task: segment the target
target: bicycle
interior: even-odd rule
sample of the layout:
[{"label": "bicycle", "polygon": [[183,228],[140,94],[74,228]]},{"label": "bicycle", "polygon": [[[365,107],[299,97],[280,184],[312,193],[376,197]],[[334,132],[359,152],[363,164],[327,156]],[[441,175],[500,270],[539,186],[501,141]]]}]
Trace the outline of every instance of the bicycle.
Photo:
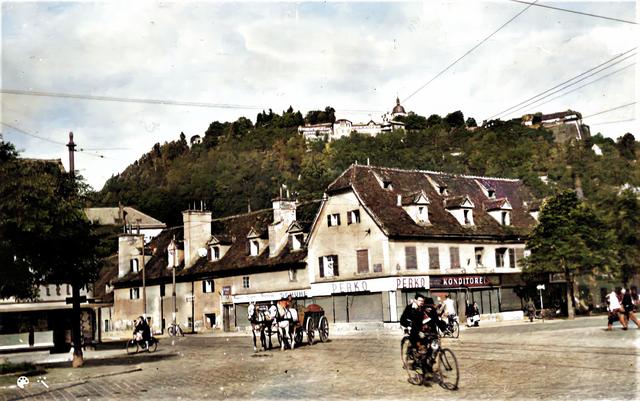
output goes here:
[{"label": "bicycle", "polygon": [[449,390],[457,390],[459,382],[459,371],[457,359],[453,351],[447,348],[442,348],[439,335],[432,334],[427,334],[419,340],[421,344],[420,349],[415,349],[412,345],[405,329],[405,335],[401,341],[401,357],[404,368],[409,376],[408,380],[411,384],[420,385],[429,380],[430,376],[437,381],[440,386]]},{"label": "bicycle", "polygon": [[175,323],[172,323],[167,329],[169,336],[184,336],[184,333],[179,324]]},{"label": "bicycle", "polygon": [[441,337],[445,337],[458,338],[459,336],[460,329],[457,315],[449,315],[447,319],[447,326],[444,332],[437,330]]},{"label": "bicycle", "polygon": [[152,336],[146,341],[139,338],[138,336],[134,336],[133,338],[127,341],[126,347],[126,351],[128,355],[136,354],[141,351],[146,351],[152,353],[156,351],[158,346],[159,340]]}]

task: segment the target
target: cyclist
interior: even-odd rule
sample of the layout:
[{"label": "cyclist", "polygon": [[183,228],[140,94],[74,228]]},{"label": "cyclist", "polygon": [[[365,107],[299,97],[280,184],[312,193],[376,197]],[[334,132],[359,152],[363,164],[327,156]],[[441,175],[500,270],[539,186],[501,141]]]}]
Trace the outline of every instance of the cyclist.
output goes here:
[{"label": "cyclist", "polygon": [[443,319],[447,319],[445,321],[449,324],[453,324],[456,315],[455,308],[455,302],[451,299],[449,294],[445,294],[445,300],[443,303],[443,308],[442,313]]},{"label": "cyclist", "polygon": [[150,328],[143,316],[139,316],[135,323],[134,332],[134,336],[141,346],[142,348],[146,348],[150,339]]},{"label": "cyclist", "polygon": [[405,328],[405,332],[409,329],[409,337],[412,348],[417,349],[417,342],[422,326],[422,322],[424,319],[424,312],[425,296],[418,293],[412,301],[412,302],[407,305],[401,316],[400,321],[401,326]]}]

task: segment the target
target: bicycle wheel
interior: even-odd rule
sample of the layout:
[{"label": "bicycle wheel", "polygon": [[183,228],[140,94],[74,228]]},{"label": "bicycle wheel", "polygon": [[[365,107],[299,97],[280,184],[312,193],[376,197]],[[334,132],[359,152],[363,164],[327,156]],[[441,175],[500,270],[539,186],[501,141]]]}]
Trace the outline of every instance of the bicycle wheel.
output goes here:
[{"label": "bicycle wheel", "polygon": [[174,325],[170,325],[168,328],[168,332],[169,336],[175,336],[176,334],[175,327]]},{"label": "bicycle wheel", "polygon": [[158,340],[154,338],[151,338],[149,341],[147,351],[150,353],[152,353],[156,351],[158,346]]},{"label": "bicycle wheel", "polygon": [[409,383],[416,385],[422,384],[423,380],[423,374],[422,370],[417,367],[418,363],[415,359],[413,355],[413,350],[410,341],[408,337],[404,337],[401,341],[401,358],[404,368],[408,375],[408,379]]},{"label": "bicycle wheel", "polygon": [[126,346],[126,351],[129,356],[138,352],[138,342],[132,339],[130,340],[128,340]]},{"label": "bicycle wheel", "polygon": [[452,338],[458,338],[460,333],[460,329],[459,324],[456,320],[452,325],[451,330],[452,330],[451,335]]},{"label": "bicycle wheel", "polygon": [[459,372],[457,360],[453,352],[447,348],[442,348],[438,355],[436,373],[440,386],[449,390],[455,390],[458,388],[459,378]]}]

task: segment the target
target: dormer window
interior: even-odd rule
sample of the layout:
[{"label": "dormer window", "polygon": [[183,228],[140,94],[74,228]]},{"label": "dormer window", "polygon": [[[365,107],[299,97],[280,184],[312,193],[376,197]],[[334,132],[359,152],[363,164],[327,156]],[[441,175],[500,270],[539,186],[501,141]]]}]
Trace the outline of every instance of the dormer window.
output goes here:
[{"label": "dormer window", "polygon": [[501,224],[505,226],[511,225],[510,224],[510,213],[507,211],[502,211],[501,214]]},{"label": "dormer window", "polygon": [[471,212],[470,210],[463,210],[464,222],[465,225],[470,225],[471,223],[471,218],[470,220]]},{"label": "dormer window", "polygon": [[348,225],[359,223],[360,223],[360,214],[359,210],[352,210],[347,213]]},{"label": "dormer window", "polygon": [[328,224],[329,227],[338,226],[340,225],[340,216],[337,212],[336,214],[331,214],[327,216],[327,220]]},{"label": "dormer window", "polygon": [[134,273],[140,272],[139,271],[139,263],[138,259],[131,259],[130,262],[131,271]]},{"label": "dormer window", "polygon": [[511,212],[513,209],[507,198],[502,198],[485,203],[485,207],[489,215],[498,223],[503,226],[507,226],[511,225]]},{"label": "dormer window", "polygon": [[220,259],[220,247],[218,246],[211,246],[210,249],[211,261],[216,261]]},{"label": "dormer window", "polygon": [[292,239],[292,246],[293,250],[298,250],[302,248],[304,241],[304,237],[302,233],[298,233],[300,234],[293,234],[291,235]]},{"label": "dormer window", "polygon": [[249,242],[250,248],[250,255],[253,256],[258,256],[259,254],[259,241],[257,240],[250,240],[250,244]]},{"label": "dormer window", "polygon": [[492,199],[495,198],[495,190],[491,189],[488,189],[487,192],[487,196]]},{"label": "dormer window", "polygon": [[390,180],[383,180],[383,189],[391,190],[393,189],[392,184]]},{"label": "dormer window", "polygon": [[444,185],[439,185],[438,187],[438,191],[439,195],[443,196],[447,196],[448,194],[447,187]]}]

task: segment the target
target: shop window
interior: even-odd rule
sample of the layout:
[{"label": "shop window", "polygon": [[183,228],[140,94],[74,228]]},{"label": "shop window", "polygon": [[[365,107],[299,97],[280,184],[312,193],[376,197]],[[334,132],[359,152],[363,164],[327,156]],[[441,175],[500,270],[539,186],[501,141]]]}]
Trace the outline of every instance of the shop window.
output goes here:
[{"label": "shop window", "polygon": [[429,256],[429,268],[432,269],[440,269],[439,251],[439,247],[430,247],[428,248]]},{"label": "shop window", "polygon": [[204,280],[202,283],[202,289],[203,293],[212,293],[214,290],[214,281],[212,280]]},{"label": "shop window", "polygon": [[369,271],[369,264],[368,251],[369,250],[366,249],[362,250],[357,250],[357,273],[368,273]]},{"label": "shop window", "polygon": [[327,216],[328,227],[339,226],[340,224],[340,216],[337,212],[336,214],[331,214]]},{"label": "shop window", "polygon": [[407,270],[413,270],[417,269],[417,262],[416,247],[414,246],[406,246],[405,249],[405,266]]},{"label": "shop window", "polygon": [[484,248],[482,247],[476,247],[475,250],[475,257],[476,267],[480,267],[479,268],[483,267],[483,258]]},{"label": "shop window", "polygon": [[358,210],[352,210],[347,213],[348,225],[359,223],[360,223],[360,211]]},{"label": "shop window", "polygon": [[328,277],[339,276],[338,263],[338,255],[328,255],[326,256],[319,257],[319,271],[320,277]]},{"label": "shop window", "polygon": [[137,286],[136,288],[130,288],[130,299],[139,299],[140,297],[140,290]]},{"label": "shop window", "polygon": [[245,276],[242,278],[243,282],[243,288],[250,288],[250,281],[248,276]]},{"label": "shop window", "polygon": [[449,248],[450,254],[450,265],[452,269],[459,269],[460,267],[460,257],[459,248],[457,247],[451,247]]},{"label": "shop window", "polygon": [[495,251],[495,255],[496,267],[507,267],[509,266],[504,263],[507,263],[506,255],[507,253],[507,248],[497,248]]}]

